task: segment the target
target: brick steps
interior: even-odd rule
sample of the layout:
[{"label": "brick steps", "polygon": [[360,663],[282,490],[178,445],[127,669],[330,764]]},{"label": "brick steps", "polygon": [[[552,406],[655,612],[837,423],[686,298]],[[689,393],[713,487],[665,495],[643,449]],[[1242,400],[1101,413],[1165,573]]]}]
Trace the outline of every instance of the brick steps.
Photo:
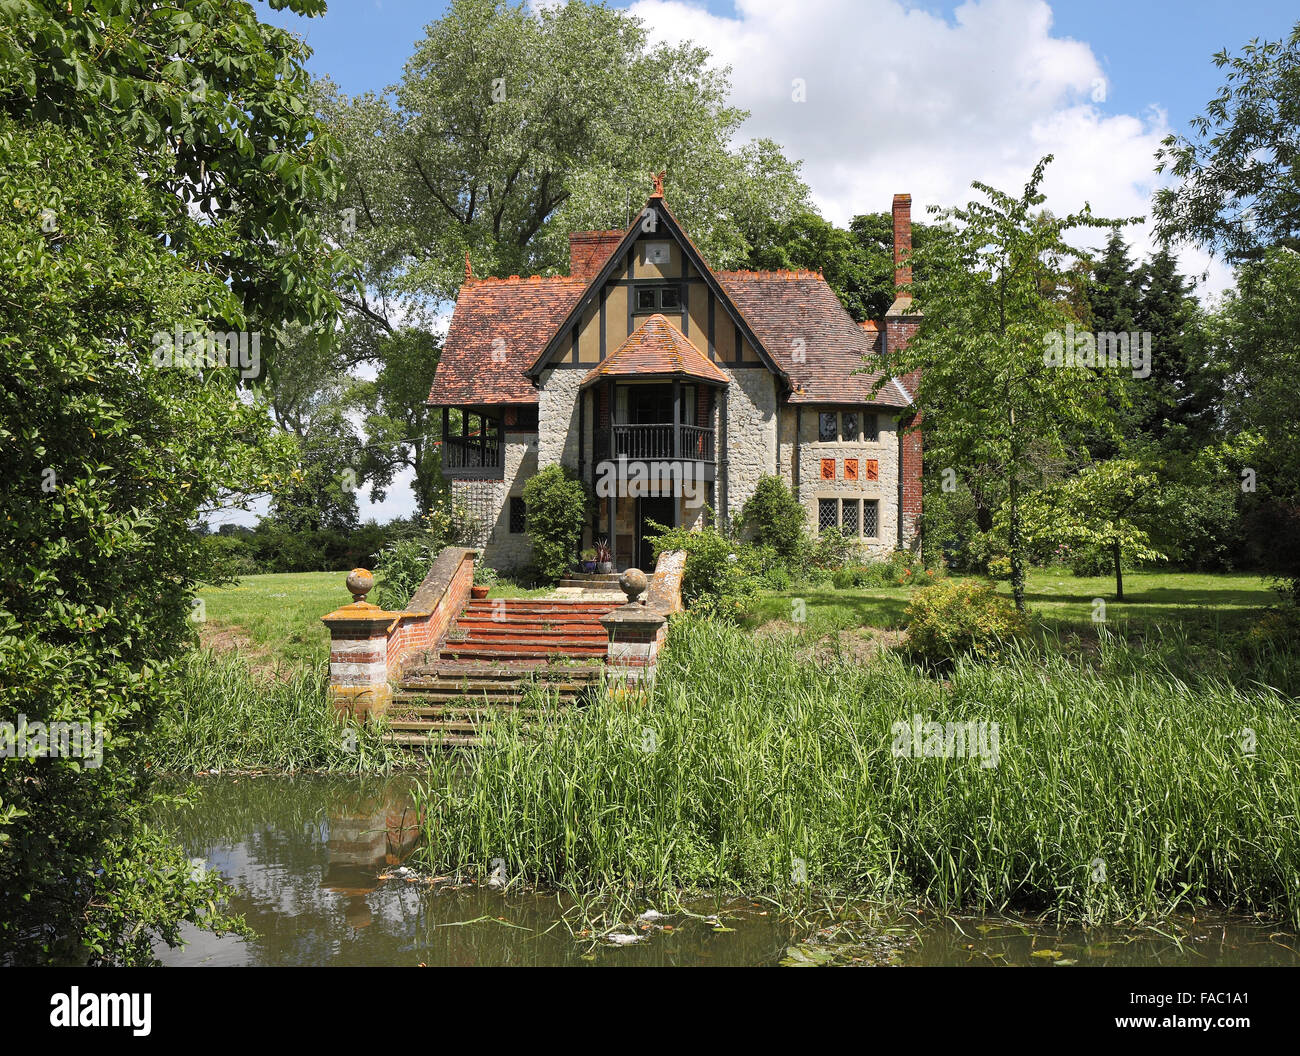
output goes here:
[{"label": "brick steps", "polygon": [[542,717],[543,708],[524,702],[529,687],[536,684],[565,707],[573,704],[601,680],[609,636],[598,619],[619,605],[616,601],[529,599],[482,600],[469,602],[435,655],[407,665],[392,704],[386,741],[396,746],[470,746],[480,744],[484,725],[505,713],[519,711],[534,722]]}]

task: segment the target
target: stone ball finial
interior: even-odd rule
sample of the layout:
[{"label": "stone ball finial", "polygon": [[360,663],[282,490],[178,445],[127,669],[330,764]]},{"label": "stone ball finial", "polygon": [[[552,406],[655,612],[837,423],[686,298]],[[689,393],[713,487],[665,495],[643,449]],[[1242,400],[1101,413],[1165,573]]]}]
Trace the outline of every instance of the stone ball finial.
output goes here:
[{"label": "stone ball finial", "polygon": [[[643,595],[648,585],[648,578],[644,572],[636,568],[629,568],[620,575],[619,586],[628,598],[629,603],[635,602],[639,596]],[[645,604],[646,600],[643,596],[640,603]]]},{"label": "stone ball finial", "polygon": [[363,568],[354,568],[347,577],[346,582],[347,588],[352,595],[354,602],[362,602],[369,591],[373,588],[374,578],[371,572]]}]

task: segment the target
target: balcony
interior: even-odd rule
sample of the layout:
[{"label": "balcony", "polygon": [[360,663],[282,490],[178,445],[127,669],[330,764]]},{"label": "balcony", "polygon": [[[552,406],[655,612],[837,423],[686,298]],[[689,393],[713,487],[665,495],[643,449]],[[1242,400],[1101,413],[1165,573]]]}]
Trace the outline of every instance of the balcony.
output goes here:
[{"label": "balcony", "polygon": [[445,475],[458,479],[480,479],[499,480],[504,478],[501,437],[498,433],[494,435],[446,436],[442,442],[442,467]]},{"label": "balcony", "polygon": [[648,461],[674,460],[713,463],[715,459],[715,429],[697,426],[654,423],[649,424],[615,425],[610,428],[596,430],[594,438],[594,456],[597,461],[608,458]]}]

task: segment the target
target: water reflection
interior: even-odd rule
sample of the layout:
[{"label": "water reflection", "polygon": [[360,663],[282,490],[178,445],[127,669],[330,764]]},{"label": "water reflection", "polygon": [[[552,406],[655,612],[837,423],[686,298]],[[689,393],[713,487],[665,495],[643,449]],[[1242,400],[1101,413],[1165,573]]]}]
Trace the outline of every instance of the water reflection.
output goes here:
[{"label": "water reflection", "polygon": [[[237,892],[231,904],[256,933],[251,939],[217,938],[187,927],[187,948],[157,951],[163,963],[175,965],[710,965],[847,964],[960,965],[1300,964],[1295,938],[1265,925],[1226,919],[1179,920],[1162,923],[1161,931],[1063,930],[1003,918],[909,919],[903,928],[857,923],[852,912],[796,925],[749,901],[708,901],[635,931],[643,941],[621,947],[576,939],[562,921],[562,907],[554,896],[504,894],[487,889],[433,884],[401,868],[417,842],[420,821],[411,803],[409,779],[297,777],[206,778],[195,802],[167,817],[190,856],[204,859],[230,881]],[[720,927],[705,918],[721,913]]]}]

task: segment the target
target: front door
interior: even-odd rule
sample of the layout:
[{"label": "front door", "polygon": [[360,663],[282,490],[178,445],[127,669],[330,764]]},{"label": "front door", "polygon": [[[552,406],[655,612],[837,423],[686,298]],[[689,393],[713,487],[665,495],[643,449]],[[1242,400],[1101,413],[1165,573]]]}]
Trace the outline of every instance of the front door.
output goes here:
[{"label": "front door", "polygon": [[676,498],[668,496],[642,497],[637,500],[637,541],[638,567],[648,575],[653,574],[653,547],[648,536],[653,535],[653,529],[647,529],[647,522],[652,521],[667,527],[673,527],[675,523]]}]

